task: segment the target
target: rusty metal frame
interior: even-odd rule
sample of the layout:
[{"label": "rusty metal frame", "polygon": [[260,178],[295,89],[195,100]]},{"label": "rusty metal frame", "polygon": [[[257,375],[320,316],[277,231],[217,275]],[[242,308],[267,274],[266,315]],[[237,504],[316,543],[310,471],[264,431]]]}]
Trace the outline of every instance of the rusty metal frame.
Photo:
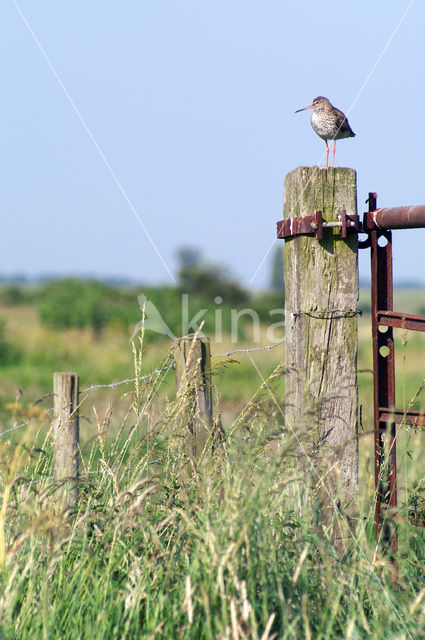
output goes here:
[{"label": "rusty metal frame", "polygon": [[[396,432],[397,424],[391,417],[395,407],[395,368],[393,326],[386,326],[386,331],[381,331],[379,321],[380,314],[393,312],[392,240],[391,230],[373,228],[370,230],[371,266],[371,301],[374,393],[374,450],[375,472],[375,522],[377,537],[380,533],[384,509],[394,509],[397,505],[397,481]],[[369,212],[376,211],[376,193],[369,193]],[[385,442],[384,438],[386,433],[389,434],[388,465],[386,470]],[[381,420],[380,408],[384,408],[391,418],[385,421]],[[397,535],[393,531],[392,542],[393,551],[397,550]],[[384,534],[384,538],[390,538],[388,527]]]},{"label": "rusty metal frame", "polygon": [[[338,222],[325,222],[321,211],[317,211],[311,216],[285,219],[277,223],[277,238],[284,238],[313,234],[319,240],[323,239],[323,228],[336,228],[345,239],[348,232],[365,233],[367,238],[358,242],[359,248],[371,248],[371,298],[374,398],[374,449],[376,498],[375,503],[375,522],[377,538],[396,551],[398,543],[396,527],[390,528],[386,515],[397,506],[397,457],[396,446],[397,424],[409,424],[415,426],[425,426],[425,413],[416,411],[403,411],[395,407],[395,365],[393,328],[425,332],[425,318],[406,313],[394,312],[393,306],[392,229],[425,228],[425,205],[377,209],[377,194],[370,192],[367,202],[368,208],[361,224],[357,215],[347,215],[345,210],[341,211]],[[425,527],[425,520],[416,518],[414,513],[410,523]],[[385,450],[385,435],[388,439],[388,455]]]},{"label": "rusty metal frame", "polygon": [[347,238],[347,233],[354,232],[358,232],[361,226],[358,215],[347,215],[345,209],[342,209],[338,217],[338,221],[332,221],[328,222],[323,220],[323,215],[322,211],[315,211],[314,216],[308,216],[288,218],[277,222],[277,239],[284,239],[300,235],[305,235],[314,234],[316,239],[323,240],[323,229],[330,228],[335,228],[340,234],[342,238]]},{"label": "rusty metal frame", "polygon": [[[415,331],[425,331],[425,318],[393,311],[392,229],[399,229],[425,227],[425,207],[402,207],[383,209],[377,209],[377,193],[369,193],[368,202],[369,210],[364,217],[362,231],[369,233],[369,241],[365,244],[371,247],[371,300],[374,388],[374,433],[375,487],[376,491],[375,510],[375,523],[378,540],[382,531],[382,541],[390,545],[393,551],[397,551],[397,528],[387,526],[385,515],[397,506],[397,456],[396,447],[397,425],[402,423],[417,426],[425,426],[425,415],[417,411],[405,411],[395,408],[395,372],[393,328],[402,328]],[[384,439],[388,435],[388,454],[386,455]],[[421,524],[413,519],[412,524]]]}]

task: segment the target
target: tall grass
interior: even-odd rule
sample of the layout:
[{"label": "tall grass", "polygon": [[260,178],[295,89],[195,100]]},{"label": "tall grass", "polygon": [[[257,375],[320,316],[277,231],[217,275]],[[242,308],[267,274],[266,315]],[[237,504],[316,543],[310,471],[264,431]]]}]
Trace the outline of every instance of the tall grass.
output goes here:
[{"label": "tall grass", "polygon": [[[113,404],[101,415],[92,410],[93,437],[83,443],[78,509],[62,513],[58,507],[61,488],[51,480],[51,437],[32,424],[18,444],[3,444],[0,451],[2,502],[0,525],[1,592],[0,599],[1,635],[5,638],[180,638],[232,640],[286,638],[425,638],[424,538],[422,530],[405,527],[397,567],[375,547],[370,501],[360,516],[356,530],[348,536],[345,555],[338,557],[328,537],[317,534],[317,480],[310,460],[300,451],[299,441],[308,443],[311,434],[285,432],[280,411],[263,386],[226,432],[213,435],[213,453],[188,471],[188,459],[182,444],[186,398],[163,402],[162,411],[151,408],[162,383],[161,375],[136,386],[126,400],[128,410],[118,430],[111,428],[115,408]],[[268,388],[280,383],[282,373],[279,366],[268,381]],[[142,366],[141,350],[135,350],[136,375]],[[89,413],[89,406],[82,405],[81,411]]]}]

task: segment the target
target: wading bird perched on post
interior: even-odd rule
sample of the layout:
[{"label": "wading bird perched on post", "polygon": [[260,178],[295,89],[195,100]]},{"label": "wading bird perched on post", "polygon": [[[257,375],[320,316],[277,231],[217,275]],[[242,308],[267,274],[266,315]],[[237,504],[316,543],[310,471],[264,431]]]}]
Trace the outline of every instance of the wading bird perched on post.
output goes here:
[{"label": "wading bird perched on post", "polygon": [[322,96],[318,96],[313,100],[312,105],[296,111],[295,113],[308,109],[314,109],[311,118],[311,125],[315,132],[325,141],[326,147],[326,169],[328,166],[328,159],[329,153],[328,140],[334,140],[332,160],[332,168],[334,165],[334,161],[336,144],[336,140],[356,136],[352,130],[344,113],[333,106],[328,99]]}]

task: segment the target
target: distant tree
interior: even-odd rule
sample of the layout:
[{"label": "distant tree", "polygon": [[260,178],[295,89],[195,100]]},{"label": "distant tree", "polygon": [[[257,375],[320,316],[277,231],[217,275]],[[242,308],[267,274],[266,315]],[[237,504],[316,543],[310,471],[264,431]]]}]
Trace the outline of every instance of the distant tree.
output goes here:
[{"label": "distant tree", "polygon": [[283,249],[282,245],[276,246],[276,248],[272,256],[271,267],[271,277],[270,281],[271,289],[277,291],[283,292],[284,288],[284,279],[283,256]]},{"label": "distant tree", "polygon": [[179,266],[179,271],[185,271],[193,269],[199,268],[202,262],[201,252],[197,249],[192,247],[183,247],[177,251],[177,255]]},{"label": "distant tree", "polygon": [[248,293],[237,280],[230,277],[225,267],[204,261],[200,252],[196,249],[186,247],[179,250],[177,254],[179,263],[178,272],[178,279],[179,285],[184,293],[195,294],[212,300],[219,295],[226,303],[236,305],[244,303],[248,301],[249,297]]}]

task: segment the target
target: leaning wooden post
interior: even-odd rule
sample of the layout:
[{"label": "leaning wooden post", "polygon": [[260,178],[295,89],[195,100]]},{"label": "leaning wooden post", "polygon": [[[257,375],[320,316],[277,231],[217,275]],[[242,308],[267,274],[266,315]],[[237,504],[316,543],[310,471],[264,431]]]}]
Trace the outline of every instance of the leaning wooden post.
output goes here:
[{"label": "leaning wooden post", "polygon": [[69,479],[64,485],[63,500],[65,506],[70,507],[76,505],[78,496],[77,482],[78,476],[79,432],[79,379],[77,374],[68,372],[54,373],[54,439],[53,443],[54,451],[54,479],[58,481]]},{"label": "leaning wooden post", "polygon": [[[334,542],[341,551],[344,547],[344,540],[350,536],[349,526],[354,524],[357,514],[358,462],[358,422],[357,357],[358,245],[357,233],[348,233],[344,240],[337,228],[323,228],[323,239],[319,240],[313,235],[301,235],[286,239],[284,253],[286,362],[286,424],[299,435],[302,429],[317,428],[313,450],[307,451],[314,461],[314,481],[319,490],[321,525],[329,531]],[[357,215],[356,192],[356,172],[349,168],[298,167],[286,176],[284,186],[284,218],[314,216],[316,211],[322,211],[324,222],[338,221],[343,209],[347,215]],[[345,518],[336,517],[341,513]]]},{"label": "leaning wooden post", "polygon": [[184,437],[187,444],[187,453],[194,464],[198,463],[210,445],[213,424],[212,411],[211,369],[210,342],[209,338],[203,335],[195,334],[176,339],[174,346],[174,352],[177,393],[181,402],[180,423],[185,429]]}]

